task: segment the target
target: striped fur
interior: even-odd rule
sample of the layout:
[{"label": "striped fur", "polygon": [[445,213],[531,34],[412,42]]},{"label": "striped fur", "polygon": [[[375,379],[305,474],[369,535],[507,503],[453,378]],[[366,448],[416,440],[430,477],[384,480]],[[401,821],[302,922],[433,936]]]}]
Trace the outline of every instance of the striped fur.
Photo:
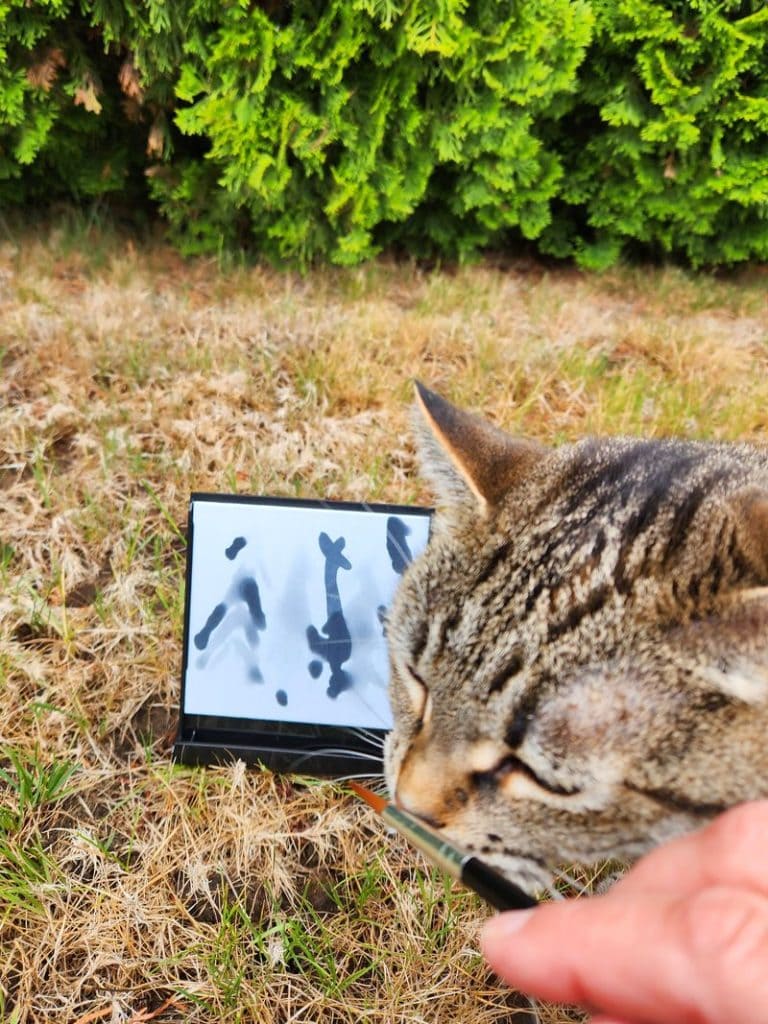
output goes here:
[{"label": "striped fur", "polygon": [[590,440],[551,450],[513,439],[419,386],[420,444],[425,472],[435,486],[440,505],[427,551],[406,572],[388,621],[395,726],[386,746],[386,778],[395,798],[467,848],[481,853],[530,888],[547,885],[557,863],[635,857],[659,841],[693,828],[734,803],[768,794],[768,452],[755,446],[627,439]]}]

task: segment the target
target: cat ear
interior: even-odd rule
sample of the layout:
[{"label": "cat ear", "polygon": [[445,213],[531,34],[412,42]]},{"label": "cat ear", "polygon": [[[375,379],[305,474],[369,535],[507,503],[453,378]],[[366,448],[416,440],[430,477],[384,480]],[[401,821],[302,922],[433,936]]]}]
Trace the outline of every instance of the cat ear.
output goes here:
[{"label": "cat ear", "polygon": [[730,601],[718,614],[683,625],[667,635],[666,642],[688,657],[687,667],[694,677],[728,696],[749,704],[764,704],[768,698],[768,587],[755,587],[744,591],[735,591]]},{"label": "cat ear", "polygon": [[768,491],[755,487],[749,487],[739,492],[730,500],[737,516],[737,535],[742,554],[761,578],[763,582],[768,582]]},{"label": "cat ear", "polygon": [[423,471],[436,489],[439,499],[449,506],[470,504],[475,512],[488,513],[544,454],[545,449],[533,442],[515,439],[478,416],[456,407],[417,381],[415,385],[419,415],[415,424]]}]

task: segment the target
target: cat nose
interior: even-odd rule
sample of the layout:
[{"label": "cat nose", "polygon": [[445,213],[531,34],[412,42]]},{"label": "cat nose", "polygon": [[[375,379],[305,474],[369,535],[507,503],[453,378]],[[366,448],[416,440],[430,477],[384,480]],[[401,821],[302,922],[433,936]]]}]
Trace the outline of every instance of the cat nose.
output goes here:
[{"label": "cat nose", "polygon": [[417,773],[404,773],[396,785],[394,799],[396,805],[435,829],[441,829],[447,827],[455,813],[461,810],[468,801],[468,793],[461,785],[446,783],[439,773],[434,777],[426,780]]},{"label": "cat nose", "polygon": [[396,806],[417,818],[425,824],[437,830],[444,828],[446,823],[440,820],[432,814],[420,808],[414,802],[402,799],[398,789],[395,794],[395,801]]}]

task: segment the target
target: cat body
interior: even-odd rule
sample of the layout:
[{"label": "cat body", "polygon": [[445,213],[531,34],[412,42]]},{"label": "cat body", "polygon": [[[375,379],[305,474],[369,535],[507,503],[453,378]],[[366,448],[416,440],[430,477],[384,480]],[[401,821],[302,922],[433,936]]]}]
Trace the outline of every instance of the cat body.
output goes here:
[{"label": "cat body", "polygon": [[469,850],[498,865],[528,890],[547,886],[557,864],[636,857],[655,844],[696,827],[733,804],[768,794],[768,452],[750,445],[626,439],[589,440],[552,449],[516,440],[418,385],[422,461],[440,499],[429,546],[406,572],[387,620],[394,727],[384,750],[387,781],[395,800]]}]

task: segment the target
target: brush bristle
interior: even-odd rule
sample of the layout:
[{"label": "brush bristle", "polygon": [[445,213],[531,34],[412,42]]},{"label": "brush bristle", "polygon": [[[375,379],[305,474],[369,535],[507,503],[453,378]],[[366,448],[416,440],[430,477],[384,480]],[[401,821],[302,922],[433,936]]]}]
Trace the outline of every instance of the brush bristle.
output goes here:
[{"label": "brush bristle", "polygon": [[349,784],[353,791],[378,813],[381,813],[387,805],[388,800],[368,789],[355,781],[350,781]]}]

